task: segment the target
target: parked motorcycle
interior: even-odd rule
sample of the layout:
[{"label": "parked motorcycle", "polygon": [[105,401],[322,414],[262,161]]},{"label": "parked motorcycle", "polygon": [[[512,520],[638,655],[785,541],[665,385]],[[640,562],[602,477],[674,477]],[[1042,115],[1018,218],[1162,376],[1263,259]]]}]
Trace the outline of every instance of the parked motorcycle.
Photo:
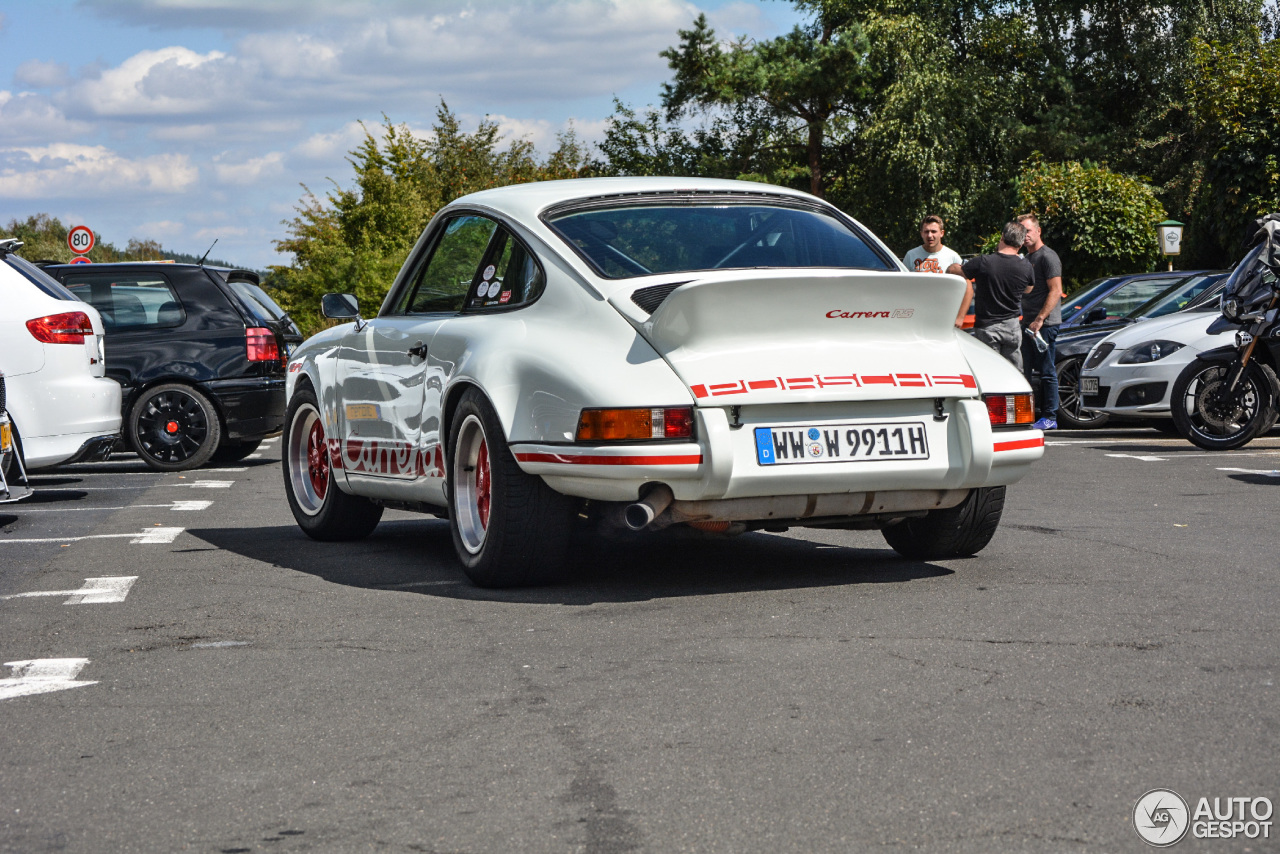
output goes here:
[{"label": "parked motorcycle", "polygon": [[1229,450],[1242,447],[1275,424],[1280,406],[1280,308],[1280,214],[1273,213],[1256,221],[1257,230],[1248,242],[1254,246],[1231,274],[1222,294],[1222,315],[1206,330],[1210,335],[1236,328],[1235,344],[1204,351],[1181,372],[1172,389],[1171,398],[1173,420],[1180,435],[1206,450]]}]

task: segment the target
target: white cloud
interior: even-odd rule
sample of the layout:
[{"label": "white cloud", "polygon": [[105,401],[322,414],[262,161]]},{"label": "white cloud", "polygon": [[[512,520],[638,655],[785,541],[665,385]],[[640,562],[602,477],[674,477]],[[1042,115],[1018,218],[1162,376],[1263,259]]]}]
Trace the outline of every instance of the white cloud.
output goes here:
[{"label": "white cloud", "polygon": [[34,88],[51,88],[63,86],[70,82],[70,77],[67,64],[50,61],[44,61],[33,59],[20,64],[15,71],[14,79],[19,85]]},{"label": "white cloud", "polygon": [[280,152],[270,152],[264,156],[253,158],[237,163],[223,163],[221,156],[214,158],[215,163],[214,167],[218,180],[227,185],[246,186],[260,181],[266,177],[283,173],[283,162],[284,154]]},{"label": "white cloud", "polygon": [[71,139],[89,131],[92,126],[86,123],[70,120],[44,96],[28,93],[15,94],[9,91],[0,91],[0,142],[12,144],[40,143],[55,139]]},{"label": "white cloud", "polygon": [[202,54],[177,46],[139,52],[116,67],[105,70],[98,75],[75,84],[67,93],[67,100],[85,114],[102,117],[147,117],[197,115],[208,112],[226,98],[239,69],[237,61],[218,51]]},{"label": "white cloud", "polygon": [[360,123],[353,121],[345,124],[337,131],[330,133],[316,133],[295,147],[291,153],[310,160],[330,160],[342,157],[355,148],[364,140],[366,131]]},{"label": "white cloud", "polygon": [[161,126],[154,129],[149,134],[152,139],[162,141],[190,141],[214,137],[217,133],[218,129],[214,123]]},{"label": "white cloud", "polygon": [[186,155],[164,154],[134,159],[126,158],[103,146],[89,146],[66,143],[55,143],[48,146],[0,150],[0,196],[33,199],[64,197],[80,198],[122,193],[135,194],[141,191],[152,193],[180,193],[190,188],[198,178],[198,170],[191,165]]},{"label": "white cloud", "polygon": [[243,236],[248,234],[248,229],[242,227],[224,226],[220,226],[201,229],[194,234],[194,239],[200,240],[212,238],[219,239],[235,236]]},{"label": "white cloud", "polygon": [[171,220],[158,220],[139,224],[136,228],[136,236],[142,235],[141,239],[152,239],[176,236],[184,233],[186,227],[183,223]]}]

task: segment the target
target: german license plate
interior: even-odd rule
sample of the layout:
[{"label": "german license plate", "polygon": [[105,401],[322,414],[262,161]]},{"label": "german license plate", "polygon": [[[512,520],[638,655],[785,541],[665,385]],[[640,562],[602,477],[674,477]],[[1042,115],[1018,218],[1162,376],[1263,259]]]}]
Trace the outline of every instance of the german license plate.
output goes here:
[{"label": "german license plate", "polygon": [[0,453],[6,453],[12,448],[12,442],[11,429],[9,423],[4,422],[0,424]]},{"label": "german license plate", "polygon": [[1095,395],[1099,393],[1099,378],[1095,376],[1093,377],[1081,377],[1081,393],[1088,395]]},{"label": "german license plate", "polygon": [[924,422],[894,422],[764,427],[755,428],[758,465],[778,465],[816,463],[900,460],[925,460],[930,457]]}]

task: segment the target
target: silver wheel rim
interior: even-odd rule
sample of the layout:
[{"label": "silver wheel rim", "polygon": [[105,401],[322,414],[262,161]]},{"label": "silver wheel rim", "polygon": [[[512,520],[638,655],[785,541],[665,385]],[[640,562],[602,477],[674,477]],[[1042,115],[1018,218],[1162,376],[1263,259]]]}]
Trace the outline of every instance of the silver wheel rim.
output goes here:
[{"label": "silver wheel rim", "polygon": [[[290,424],[286,452],[289,463],[290,485],[299,509],[308,516],[315,516],[324,507],[324,496],[318,492],[311,477],[309,456],[312,431],[318,425],[323,432],[323,425],[314,406],[306,403],[297,409]],[[334,488],[331,476],[327,488]]]},{"label": "silver wheel rim", "polygon": [[453,478],[454,506],[458,533],[464,547],[471,554],[478,554],[484,546],[489,521],[481,511],[482,500],[486,499],[491,502],[492,489],[482,482],[481,473],[486,469],[491,472],[491,466],[480,466],[482,449],[488,454],[487,444],[483,426],[477,416],[473,414],[467,416],[460,429],[454,454]]}]

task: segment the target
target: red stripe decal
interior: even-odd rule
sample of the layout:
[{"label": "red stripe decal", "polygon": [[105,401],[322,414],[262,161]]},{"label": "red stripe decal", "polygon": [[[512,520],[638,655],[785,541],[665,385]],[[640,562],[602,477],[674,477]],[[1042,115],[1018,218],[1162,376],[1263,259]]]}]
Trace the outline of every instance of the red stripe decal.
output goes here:
[{"label": "red stripe decal", "polygon": [[691,387],[692,392],[696,398],[703,398],[707,396],[707,392],[705,386],[700,384]]},{"label": "red stripe decal", "polygon": [[976,388],[977,386],[975,378],[971,375],[962,375],[961,380],[962,378],[963,383],[966,388]]},{"label": "red stripe decal", "polygon": [[748,387],[753,390],[762,389],[773,389],[778,388],[778,384],[776,380],[765,380],[761,381],[752,381],[748,382]]},{"label": "red stripe decal", "polygon": [[994,449],[996,452],[1038,447],[1044,447],[1044,438],[1037,438],[1031,439],[994,443]]},{"label": "red stripe decal", "polygon": [[896,385],[895,379],[892,375],[872,376],[863,375],[861,379],[863,383],[867,385],[878,384]]},{"label": "red stripe decal", "polygon": [[600,465],[699,465],[702,461],[701,454],[657,456],[640,456],[566,455],[547,453],[516,453],[515,458],[521,462],[539,462],[569,464]]}]

